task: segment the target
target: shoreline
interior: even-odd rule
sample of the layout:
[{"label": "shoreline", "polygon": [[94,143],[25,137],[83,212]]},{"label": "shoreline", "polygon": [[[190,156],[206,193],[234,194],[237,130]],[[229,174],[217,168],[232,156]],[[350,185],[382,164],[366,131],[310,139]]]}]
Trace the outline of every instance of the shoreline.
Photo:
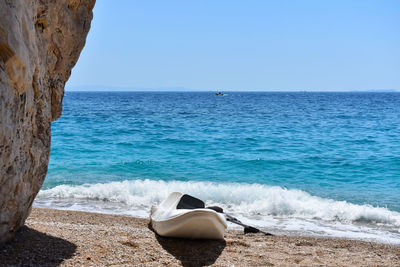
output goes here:
[{"label": "shoreline", "polygon": [[179,191],[207,200],[208,205],[217,205],[223,208],[227,213],[231,214],[247,224],[272,232],[288,234],[304,236],[342,238],[381,242],[387,244],[400,244],[400,234],[398,230],[400,223],[400,215],[398,211],[366,203],[354,203],[350,201],[333,199],[310,194],[309,192],[293,188],[287,189],[283,187],[257,183],[248,183],[197,181],[134,179],[130,180],[117,179],[116,181],[108,181],[78,185],[61,185],[41,190],[32,206],[41,208],[64,209],[122,215],[144,218],[148,218],[148,213],[151,206],[166,198],[170,191]]},{"label": "shoreline", "polygon": [[375,266],[391,266],[400,265],[400,246],[348,239],[323,237],[289,236],[282,235],[269,237],[261,234],[248,234],[244,235],[242,231],[230,230],[226,232],[224,241],[208,240],[188,240],[159,237],[148,227],[148,220],[139,218],[115,215],[76,211],[33,208],[31,214],[26,221],[25,225],[17,234],[14,240],[0,248],[0,262],[5,265],[31,265],[54,266],[93,265],[168,265],[199,266],[204,265],[227,266],[237,265],[244,266],[305,265],[352,265]]}]

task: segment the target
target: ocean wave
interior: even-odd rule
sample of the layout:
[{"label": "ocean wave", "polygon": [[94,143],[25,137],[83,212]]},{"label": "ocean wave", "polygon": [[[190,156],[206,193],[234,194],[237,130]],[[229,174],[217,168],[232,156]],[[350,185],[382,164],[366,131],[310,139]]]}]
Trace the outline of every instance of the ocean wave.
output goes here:
[{"label": "ocean wave", "polygon": [[117,203],[123,204],[133,209],[147,209],[163,200],[171,192],[178,191],[189,194],[206,201],[207,205],[219,205],[229,212],[249,218],[262,217],[307,219],[348,223],[358,223],[375,224],[400,227],[400,213],[381,207],[374,207],[370,205],[361,205],[314,196],[301,190],[287,189],[277,186],[270,186],[258,184],[232,183],[220,183],[193,181],[187,182],[179,181],[129,180],[120,182],[112,182],[104,184],[60,185],[53,188],[39,191],[38,200],[53,199],[60,200],[65,199],[81,201],[97,201]]}]

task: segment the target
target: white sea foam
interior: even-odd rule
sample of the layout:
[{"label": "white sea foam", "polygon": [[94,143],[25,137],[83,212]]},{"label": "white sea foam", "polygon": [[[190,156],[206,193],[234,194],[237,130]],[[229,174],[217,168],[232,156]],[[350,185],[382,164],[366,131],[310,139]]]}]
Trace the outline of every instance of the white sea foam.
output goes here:
[{"label": "white sea foam", "polygon": [[45,206],[69,209],[125,214],[142,217],[146,217],[151,206],[161,202],[170,192],[179,191],[192,195],[206,201],[208,205],[220,205],[224,210],[258,226],[271,228],[281,231],[300,231],[306,233],[355,238],[364,238],[393,243],[400,243],[400,233],[398,229],[400,225],[400,213],[381,207],[374,207],[370,205],[360,205],[313,196],[306,192],[299,190],[289,190],[276,186],[269,186],[257,184],[198,182],[137,180],[114,182],[103,184],[87,184],[78,186],[62,185],[49,189],[40,191],[35,205],[41,207]]}]

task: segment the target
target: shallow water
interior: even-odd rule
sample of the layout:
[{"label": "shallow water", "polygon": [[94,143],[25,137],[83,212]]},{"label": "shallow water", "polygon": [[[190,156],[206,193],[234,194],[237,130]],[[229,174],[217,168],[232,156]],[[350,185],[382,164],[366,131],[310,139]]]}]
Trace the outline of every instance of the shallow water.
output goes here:
[{"label": "shallow water", "polygon": [[221,206],[243,220],[279,231],[298,231],[312,234],[374,239],[391,243],[400,243],[400,93],[246,93],[232,92],[225,96],[217,96],[211,92],[192,93],[120,92],[66,92],[62,117],[52,124],[52,148],[48,176],[34,205],[116,213],[147,217],[150,206],[159,202],[171,191],[182,191]]}]

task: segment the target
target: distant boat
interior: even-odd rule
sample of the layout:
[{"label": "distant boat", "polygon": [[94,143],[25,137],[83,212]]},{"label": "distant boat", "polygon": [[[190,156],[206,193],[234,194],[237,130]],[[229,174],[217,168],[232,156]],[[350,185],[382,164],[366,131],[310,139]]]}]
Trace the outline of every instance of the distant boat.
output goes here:
[{"label": "distant boat", "polygon": [[221,96],[226,96],[229,94],[225,94],[221,92],[218,92],[214,95]]}]

